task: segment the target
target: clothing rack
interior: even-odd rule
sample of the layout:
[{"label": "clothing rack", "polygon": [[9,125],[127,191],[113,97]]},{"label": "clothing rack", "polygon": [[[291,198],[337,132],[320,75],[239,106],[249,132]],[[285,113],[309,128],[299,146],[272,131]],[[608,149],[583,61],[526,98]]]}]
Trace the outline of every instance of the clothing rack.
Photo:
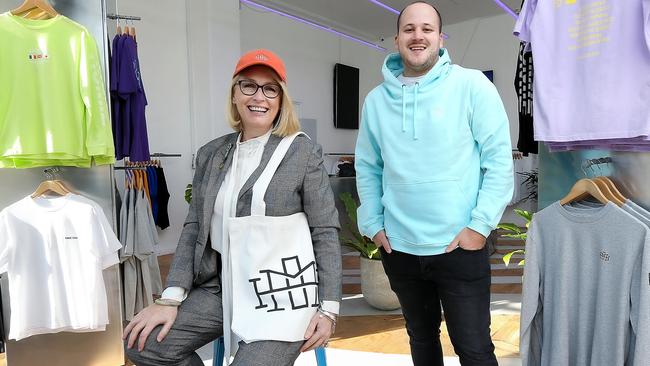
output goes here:
[{"label": "clothing rack", "polygon": [[147,170],[147,167],[126,166],[118,166],[113,168],[115,170]]},{"label": "clothing rack", "polygon": [[55,167],[50,167],[43,169],[43,172],[47,180],[53,180],[57,178],[61,172],[61,169],[57,166],[53,166]]},{"label": "clothing rack", "polygon": [[176,158],[177,157],[182,157],[182,154],[172,153],[152,153],[151,152],[150,157],[154,157],[158,158],[163,157],[163,158],[172,157]]},{"label": "clothing rack", "polygon": [[116,20],[124,20],[141,21],[141,17],[137,16],[126,15],[114,14],[108,14],[105,16],[109,19]]}]

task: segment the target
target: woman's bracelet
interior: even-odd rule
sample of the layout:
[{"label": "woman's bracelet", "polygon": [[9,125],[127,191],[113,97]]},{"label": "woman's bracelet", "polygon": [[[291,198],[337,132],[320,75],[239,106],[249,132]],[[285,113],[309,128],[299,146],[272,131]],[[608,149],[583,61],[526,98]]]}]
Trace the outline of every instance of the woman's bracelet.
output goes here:
[{"label": "woman's bracelet", "polygon": [[327,317],[333,324],[335,326],[337,322],[337,314],[327,311],[323,309],[319,306],[318,308],[318,312],[319,312],[321,317]]}]

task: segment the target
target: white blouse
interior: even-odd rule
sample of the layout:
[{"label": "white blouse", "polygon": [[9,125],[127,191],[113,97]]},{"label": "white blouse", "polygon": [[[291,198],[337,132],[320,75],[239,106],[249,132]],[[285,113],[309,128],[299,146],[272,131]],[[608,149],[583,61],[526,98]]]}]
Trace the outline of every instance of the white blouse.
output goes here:
[{"label": "white blouse", "polygon": [[226,190],[229,185],[233,183],[233,194],[228,199],[230,217],[235,217],[238,197],[240,190],[256,168],[259,166],[265,146],[271,134],[271,129],[266,134],[243,142],[238,141],[236,148],[238,152],[237,166],[233,169],[232,165],[228,170],[218,192],[211,221],[210,234],[212,248],[222,254],[223,243],[221,239],[225,229],[224,224],[226,221],[223,214],[226,201]]}]

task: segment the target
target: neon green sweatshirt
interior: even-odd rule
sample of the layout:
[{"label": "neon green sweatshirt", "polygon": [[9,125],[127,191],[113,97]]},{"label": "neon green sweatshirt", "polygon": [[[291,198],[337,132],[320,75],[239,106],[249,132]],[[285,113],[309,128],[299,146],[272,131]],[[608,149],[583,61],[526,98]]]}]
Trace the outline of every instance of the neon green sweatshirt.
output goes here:
[{"label": "neon green sweatshirt", "polygon": [[97,46],[94,40],[84,27],[61,15],[47,20],[32,20],[14,16],[8,12],[0,15],[0,168],[25,168],[54,165],[89,167],[93,158],[97,165],[114,163],[114,149],[104,84]]}]

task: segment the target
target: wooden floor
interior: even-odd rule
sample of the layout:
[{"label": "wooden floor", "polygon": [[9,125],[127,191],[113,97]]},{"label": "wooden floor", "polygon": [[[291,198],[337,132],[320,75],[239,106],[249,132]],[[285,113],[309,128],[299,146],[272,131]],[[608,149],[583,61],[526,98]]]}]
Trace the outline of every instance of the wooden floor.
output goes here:
[{"label": "wooden floor", "polygon": [[[410,354],[408,336],[404,327],[404,318],[400,315],[383,315],[381,316],[349,316],[341,317],[337,327],[336,332],[329,344],[329,347],[340,349],[380,353],[399,354]],[[492,315],[491,333],[497,357],[519,357],[519,315]],[[441,330],[441,342],[445,356],[455,356],[444,321]]]}]

